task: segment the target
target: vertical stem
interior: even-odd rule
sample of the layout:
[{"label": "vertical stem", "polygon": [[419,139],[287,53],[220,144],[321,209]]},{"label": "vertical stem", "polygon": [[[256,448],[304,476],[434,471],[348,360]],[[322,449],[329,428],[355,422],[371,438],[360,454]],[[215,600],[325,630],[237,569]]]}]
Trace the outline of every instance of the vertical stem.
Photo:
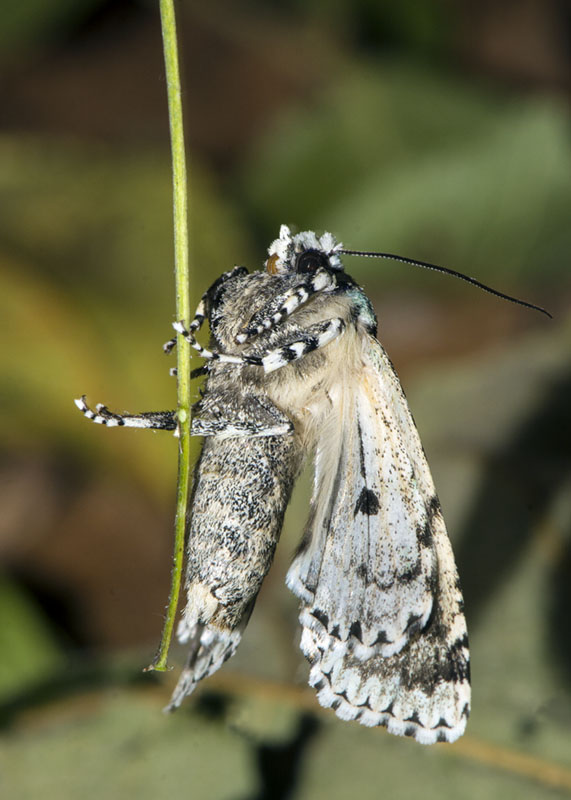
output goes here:
[{"label": "vertical stem", "polygon": [[[177,44],[176,26],[173,0],[160,0],[160,10],[167,89],[172,157],[173,185],[175,270],[176,296],[176,319],[183,321],[187,327],[190,320],[187,204],[187,185],[181,93]],[[160,645],[153,662],[147,669],[163,671],[167,668],[167,658],[173,631],[181,586],[183,567],[185,528],[190,478],[190,345],[178,334],[177,351],[177,402],[179,426],[179,453],[174,546],[170,593]]]}]

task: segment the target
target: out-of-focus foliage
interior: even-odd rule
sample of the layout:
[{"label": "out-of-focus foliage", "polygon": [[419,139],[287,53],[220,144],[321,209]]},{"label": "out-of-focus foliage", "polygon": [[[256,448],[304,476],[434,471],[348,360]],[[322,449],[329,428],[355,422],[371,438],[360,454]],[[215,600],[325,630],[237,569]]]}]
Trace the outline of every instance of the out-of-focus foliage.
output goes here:
[{"label": "out-of-focus foliage", "polygon": [[[3,435],[21,445],[36,447],[45,439],[58,442],[58,447],[81,448],[89,453],[110,443],[83,425],[71,425],[82,421],[73,412],[72,399],[85,391],[95,399],[106,397],[109,404],[130,403],[169,408],[174,403],[174,388],[160,344],[171,336],[172,282],[171,190],[168,155],[146,150],[114,154],[105,149],[31,140],[20,142],[6,138],[0,142],[0,203],[5,210],[0,221],[0,266],[3,290],[0,296],[0,329],[5,346],[0,352],[3,376]],[[219,273],[219,264],[232,265],[235,253],[248,252],[234,212],[216,193],[211,180],[196,168],[192,184],[198,200],[193,204],[195,284],[192,291],[196,303],[205,285]],[[123,455],[155,489],[173,479],[172,447],[163,439],[164,462],[144,458],[150,441],[130,436]]]},{"label": "out-of-focus foliage", "polygon": [[52,636],[38,614],[34,603],[15,585],[4,578],[0,583],[0,623],[2,630],[2,649],[3,655],[0,665],[0,702],[54,673],[63,667],[64,660]]},{"label": "out-of-focus foliage", "polygon": [[[516,100],[506,103],[504,98],[417,68],[392,63],[379,71],[379,64],[354,64],[348,74],[312,106],[291,111],[275,128],[246,167],[244,182],[253,214],[269,238],[284,207],[293,209],[305,227],[336,230],[350,247],[412,253],[419,258],[455,264],[498,283],[510,274],[530,283],[570,282],[566,257],[571,247],[569,212],[571,208],[571,156],[568,143],[568,116],[556,103]],[[403,267],[364,261],[354,266],[361,274],[381,272],[406,283]],[[440,292],[439,281],[430,282]]]},{"label": "out-of-focus foliage", "polygon": [[88,425],[71,400],[85,391],[89,400],[132,411],[173,407],[176,391],[160,346],[169,336],[173,313],[170,167],[161,81],[159,41],[155,4],[130,2],[75,4],[26,2],[8,14],[0,38],[0,98],[7,122],[0,133],[0,354],[2,415],[0,477],[0,720],[0,791],[9,798],[158,797],[177,794],[228,800],[299,798],[546,798],[571,796],[571,615],[570,480],[571,332],[569,325],[570,152],[563,77],[546,92],[522,80],[517,92],[499,67],[468,74],[461,57],[480,63],[466,45],[466,28],[503,35],[521,25],[522,46],[507,39],[502,54],[531,52],[525,36],[544,36],[555,13],[552,2],[533,7],[547,21],[541,29],[530,10],[506,28],[500,9],[442,2],[296,2],[281,4],[279,13],[262,3],[179,4],[188,89],[184,99],[190,148],[190,204],[194,303],[214,278],[237,263],[258,269],[281,223],[333,231],[351,248],[384,250],[442,263],[552,309],[555,321],[482,295],[471,288],[392,263],[352,259],[348,269],[375,301],[383,341],[403,378],[435,477],[462,575],[473,652],[474,708],[467,735],[455,746],[429,749],[319,713],[298,648],[297,603],[282,582],[305,523],[310,491],[309,469],[301,479],[286,518],[283,540],[236,658],[173,717],[160,714],[175,674],[134,687],[134,676],[152,658],[166,598],[176,459],[175,438]]},{"label": "out-of-focus foliage", "polygon": [[0,52],[6,60],[19,61],[34,53],[34,48],[42,49],[54,38],[62,37],[87,18],[100,4],[100,0],[84,0],[80,3],[69,0],[23,0],[19,2],[10,0],[4,5],[0,30]]}]

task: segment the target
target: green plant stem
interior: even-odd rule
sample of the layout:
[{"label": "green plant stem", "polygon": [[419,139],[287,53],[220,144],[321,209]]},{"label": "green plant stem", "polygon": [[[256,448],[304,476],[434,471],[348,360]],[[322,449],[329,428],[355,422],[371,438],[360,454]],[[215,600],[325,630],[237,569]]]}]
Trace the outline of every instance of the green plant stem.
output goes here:
[{"label": "green plant stem", "polygon": [[[176,319],[184,321],[187,326],[190,318],[188,242],[187,181],[179,68],[175,17],[173,0],[160,0],[160,10],[167,88],[172,159],[174,219],[175,280],[176,284]],[[190,475],[190,346],[179,333],[177,337],[177,403],[179,427],[179,447],[175,534],[170,594],[159,649],[152,663],[147,669],[162,671],[167,670],[167,658],[175,622],[183,571],[184,545]]]}]

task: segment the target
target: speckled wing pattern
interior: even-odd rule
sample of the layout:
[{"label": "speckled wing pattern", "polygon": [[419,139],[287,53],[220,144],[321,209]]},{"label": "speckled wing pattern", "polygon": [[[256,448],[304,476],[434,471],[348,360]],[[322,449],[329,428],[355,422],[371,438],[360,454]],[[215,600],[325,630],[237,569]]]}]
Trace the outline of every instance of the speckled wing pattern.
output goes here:
[{"label": "speckled wing pattern", "polygon": [[338,716],[372,726],[383,725],[393,734],[411,736],[423,744],[456,740],[464,731],[470,707],[468,640],[456,567],[427,462],[403,391],[386,353],[375,338],[364,333],[360,376],[356,386],[339,385],[331,396],[336,426],[326,426],[317,444],[314,490],[310,522],[299,552],[288,573],[288,585],[301,599],[302,649],[311,664],[309,683],[316,688],[321,705],[334,708]]}]

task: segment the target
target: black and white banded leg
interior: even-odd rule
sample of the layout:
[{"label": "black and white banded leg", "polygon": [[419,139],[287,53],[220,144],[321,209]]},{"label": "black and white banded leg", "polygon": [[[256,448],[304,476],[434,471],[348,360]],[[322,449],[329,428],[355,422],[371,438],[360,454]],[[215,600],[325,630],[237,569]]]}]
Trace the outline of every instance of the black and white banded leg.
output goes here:
[{"label": "black and white banded leg", "polygon": [[177,333],[181,334],[184,338],[198,353],[202,357],[209,360],[215,360],[227,363],[231,363],[241,365],[254,362],[248,361],[248,356],[227,354],[209,350],[200,344],[196,339],[193,332],[190,328],[186,330],[183,321],[173,323],[173,327]]},{"label": "black and white banded leg", "polygon": [[[205,301],[206,295],[203,296],[195,312],[194,318],[189,325],[188,330],[189,334],[199,330],[204,322],[206,317],[205,306]],[[163,346],[163,350],[167,355],[175,348],[177,341],[177,336],[170,338]]]},{"label": "black and white banded leg", "polygon": [[[272,372],[283,367],[328,344],[344,332],[345,321],[339,317],[310,325],[300,337],[277,348],[269,351],[263,356],[245,354],[237,356],[209,351],[199,345],[190,332],[186,331],[181,323],[174,323],[173,327],[192,343],[193,340],[203,358],[239,365],[262,366],[265,373]],[[96,423],[111,427],[122,427],[143,428],[159,430],[177,430],[177,411],[146,412],[135,414],[111,412],[104,404],[97,404],[94,412],[85,401],[85,396],[74,400],[75,404],[85,417]],[[195,373],[203,370],[199,368]]]},{"label": "black and white banded leg", "polygon": [[193,335],[186,331],[181,323],[174,323],[173,327],[186,338],[193,347],[198,350],[201,356],[207,359],[240,365],[262,366],[266,373],[272,372],[328,344],[344,332],[345,326],[344,320],[340,318],[333,318],[310,325],[304,333],[296,333],[297,338],[269,351],[264,356],[247,354],[237,355],[227,354],[208,350],[204,348],[194,339]]},{"label": "black and white banded leg", "polygon": [[96,423],[111,427],[119,427],[119,426],[160,430],[176,430],[177,426],[176,411],[147,412],[138,414],[120,414],[112,412],[103,404],[97,404],[94,411],[85,403],[85,395],[73,401],[85,417]]},{"label": "black and white banded leg", "polygon": [[323,268],[319,268],[310,278],[305,277],[300,283],[292,287],[279,297],[272,301],[272,308],[279,304],[277,311],[273,312],[270,306],[266,305],[253,315],[250,321],[235,338],[238,343],[244,343],[250,338],[276,326],[309,300],[314,295],[323,292],[331,292],[339,286],[335,275]]},{"label": "black and white banded leg", "polygon": [[[344,320],[339,317],[310,325],[300,338],[285,344],[267,353],[263,357],[251,357],[249,363],[260,363],[266,373],[272,372],[283,367],[292,362],[302,358],[308,354],[325,346],[342,334],[346,326]],[[259,358],[259,362],[252,360]]]},{"label": "black and white banded leg", "polygon": [[[213,296],[224,283],[230,279],[248,274],[248,270],[244,267],[240,266],[236,266],[219,277],[204,293],[196,309],[193,319],[189,325],[188,332],[193,333],[201,328],[210,310]],[[166,354],[170,353],[176,345],[176,337],[173,337],[163,345],[163,349]]]}]

